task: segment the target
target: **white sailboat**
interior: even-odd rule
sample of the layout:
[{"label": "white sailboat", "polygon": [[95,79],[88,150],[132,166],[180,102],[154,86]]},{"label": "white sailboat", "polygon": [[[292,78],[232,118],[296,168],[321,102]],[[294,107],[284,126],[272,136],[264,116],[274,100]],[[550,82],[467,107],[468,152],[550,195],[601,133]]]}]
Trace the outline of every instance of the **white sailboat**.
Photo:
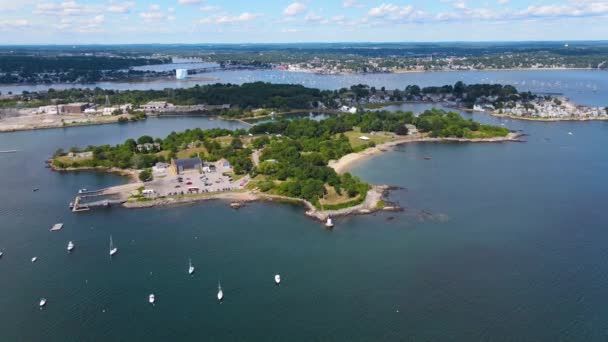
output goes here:
[{"label": "white sailboat", "polygon": [[110,236],[110,249],[109,253],[111,257],[112,256],[116,254],[118,250],[115,246],[114,248],[112,236]]},{"label": "white sailboat", "polygon": [[276,274],[274,277],[275,282],[278,286],[280,284],[281,280],[281,278],[279,274]]},{"label": "white sailboat", "polygon": [[37,257],[32,257],[31,260],[32,263],[35,263],[37,261]]},{"label": "white sailboat", "polygon": [[70,240],[67,246],[67,251],[70,252],[74,249],[75,246],[73,242],[71,241]]},{"label": "white sailboat", "polygon": [[0,258],[2,258],[3,254],[4,253],[0,251]]},{"label": "white sailboat", "polygon": [[223,293],[221,286],[221,284],[222,283],[218,282],[218,290],[217,297],[218,301],[222,301],[224,296]]},{"label": "white sailboat", "polygon": [[42,308],[46,305],[47,301],[47,299],[45,298],[41,298],[39,302],[39,307]]},{"label": "white sailboat", "polygon": [[149,297],[149,303],[153,305],[154,305],[155,301],[155,296],[154,294],[150,294]]},{"label": "white sailboat", "polygon": [[191,275],[194,273],[195,269],[193,265],[192,264],[191,259],[189,259],[189,265],[188,274]]},{"label": "white sailboat", "polygon": [[330,216],[328,216],[325,224],[326,227],[331,228],[335,225],[334,224]]}]

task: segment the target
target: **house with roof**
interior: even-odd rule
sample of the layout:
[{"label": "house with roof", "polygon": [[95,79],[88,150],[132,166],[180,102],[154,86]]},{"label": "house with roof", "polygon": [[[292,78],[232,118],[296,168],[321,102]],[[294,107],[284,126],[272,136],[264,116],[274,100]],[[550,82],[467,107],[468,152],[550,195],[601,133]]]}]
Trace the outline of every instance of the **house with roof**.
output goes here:
[{"label": "house with roof", "polygon": [[197,158],[177,159],[171,159],[171,168],[174,173],[178,175],[193,171],[197,172],[201,172],[202,168],[202,162],[200,158],[196,157]]}]

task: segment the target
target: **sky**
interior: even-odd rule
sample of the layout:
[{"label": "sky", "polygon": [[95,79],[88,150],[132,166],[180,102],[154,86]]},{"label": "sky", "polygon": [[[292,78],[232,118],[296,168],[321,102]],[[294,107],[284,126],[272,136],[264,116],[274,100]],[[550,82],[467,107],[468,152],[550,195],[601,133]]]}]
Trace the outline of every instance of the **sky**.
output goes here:
[{"label": "sky", "polygon": [[311,0],[289,1],[259,0],[134,0],[130,1],[112,0],[72,0],[66,1],[0,0],[0,44],[118,44],[141,43],[261,43],[314,42],[424,42],[443,41],[602,40],[608,39],[608,0],[542,0],[534,1],[512,0],[383,0]]}]

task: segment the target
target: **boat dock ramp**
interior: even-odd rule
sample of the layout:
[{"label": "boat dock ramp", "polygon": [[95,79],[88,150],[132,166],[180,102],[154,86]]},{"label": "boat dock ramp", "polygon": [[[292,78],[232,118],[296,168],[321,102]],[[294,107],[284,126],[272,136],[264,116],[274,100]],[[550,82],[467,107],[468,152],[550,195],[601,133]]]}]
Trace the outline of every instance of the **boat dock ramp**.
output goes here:
[{"label": "boat dock ramp", "polygon": [[[92,191],[80,190],[78,194],[72,203],[70,203],[70,208],[74,213],[79,212],[88,211],[94,208],[106,208],[114,205],[118,205],[126,202],[126,200],[120,199],[114,199],[102,198],[102,197],[110,197],[113,195],[119,195],[117,194],[109,193],[107,189],[101,189]],[[100,199],[96,200],[94,199],[99,197]]]}]

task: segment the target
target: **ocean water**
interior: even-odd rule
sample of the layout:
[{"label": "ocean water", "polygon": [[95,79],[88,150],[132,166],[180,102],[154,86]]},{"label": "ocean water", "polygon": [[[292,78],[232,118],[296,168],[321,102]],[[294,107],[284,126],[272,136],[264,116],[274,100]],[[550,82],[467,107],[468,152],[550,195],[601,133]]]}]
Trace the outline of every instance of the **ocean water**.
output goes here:
[{"label": "ocean water", "polygon": [[[261,340],[268,341],[352,340],[430,341],[604,341],[608,336],[608,251],[608,211],[604,210],[608,191],[608,122],[541,123],[500,119],[482,114],[465,114],[479,121],[501,124],[528,134],[525,143],[479,144],[430,143],[405,145],[355,164],[353,173],[368,181],[404,187],[389,196],[407,210],[401,213],[385,213],[336,219],[336,228],[330,231],[303,215],[303,209],[292,205],[256,203],[233,212],[225,202],[210,202],[177,207],[135,210],[112,208],[74,215],[66,207],[79,188],[95,189],[127,181],[119,176],[87,172],[59,174],[44,168],[44,161],[56,148],[118,142],[146,134],[161,136],[190,127],[240,127],[238,123],[200,118],[150,119],[144,122],[0,134],[0,150],[17,149],[17,154],[0,154],[0,249],[5,253],[0,262],[0,341],[172,340],[209,341]],[[112,260],[107,253],[110,234],[120,251]],[[220,280],[226,298],[218,305],[215,296]],[[66,223],[62,232],[48,232],[55,222]],[[197,271],[192,277],[186,274],[190,257]],[[65,250],[69,239],[77,245],[72,255]],[[157,305],[147,304],[148,293],[156,293]],[[49,299],[45,310],[37,308],[40,297]],[[274,286],[273,274],[281,273],[283,284]]]}]

